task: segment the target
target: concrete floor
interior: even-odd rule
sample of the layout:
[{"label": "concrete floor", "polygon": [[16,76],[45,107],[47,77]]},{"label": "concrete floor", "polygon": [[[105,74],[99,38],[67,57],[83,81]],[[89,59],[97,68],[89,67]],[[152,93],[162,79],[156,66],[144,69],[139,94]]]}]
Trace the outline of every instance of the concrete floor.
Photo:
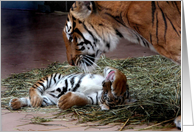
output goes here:
[{"label": "concrete floor", "polygon": [[[13,73],[18,73],[30,70],[34,68],[44,68],[49,64],[56,61],[62,62],[66,61],[66,52],[65,47],[62,36],[62,32],[66,19],[66,14],[57,13],[47,14],[35,12],[16,10],[11,10],[1,9],[1,78],[3,79],[7,77]],[[138,45],[132,44],[122,39],[116,51],[106,54],[107,57],[112,58],[117,58],[138,57],[142,56],[155,55],[155,53]],[[25,116],[25,113],[17,112],[13,113],[7,110],[3,110],[1,114],[2,116],[2,130],[21,130],[21,126],[19,129],[17,123],[21,121],[20,119]],[[37,130],[39,126],[34,124],[31,129],[29,126],[22,126],[22,131],[23,130]],[[7,126],[11,121],[11,127]],[[43,129],[46,130],[47,126]],[[105,128],[104,131],[108,131]]]}]

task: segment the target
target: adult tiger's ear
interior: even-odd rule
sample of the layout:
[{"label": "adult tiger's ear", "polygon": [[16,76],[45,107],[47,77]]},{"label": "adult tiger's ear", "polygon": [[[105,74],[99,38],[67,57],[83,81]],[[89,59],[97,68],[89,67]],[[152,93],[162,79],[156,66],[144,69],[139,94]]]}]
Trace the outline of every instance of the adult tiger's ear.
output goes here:
[{"label": "adult tiger's ear", "polygon": [[76,18],[82,20],[86,18],[91,14],[96,12],[96,6],[94,1],[76,1],[72,6],[70,10],[70,13]]}]

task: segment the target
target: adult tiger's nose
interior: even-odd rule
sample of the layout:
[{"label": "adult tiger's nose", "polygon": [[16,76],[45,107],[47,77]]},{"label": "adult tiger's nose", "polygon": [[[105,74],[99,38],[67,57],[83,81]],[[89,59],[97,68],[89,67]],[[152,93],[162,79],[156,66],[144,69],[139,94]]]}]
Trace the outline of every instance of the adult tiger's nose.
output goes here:
[{"label": "adult tiger's nose", "polygon": [[72,66],[75,66],[75,64],[73,60],[73,59],[68,63]]}]

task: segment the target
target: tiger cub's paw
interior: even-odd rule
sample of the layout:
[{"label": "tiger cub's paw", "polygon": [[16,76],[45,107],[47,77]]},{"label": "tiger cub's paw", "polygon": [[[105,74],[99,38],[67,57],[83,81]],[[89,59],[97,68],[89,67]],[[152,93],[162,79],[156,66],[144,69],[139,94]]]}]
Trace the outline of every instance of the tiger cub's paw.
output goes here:
[{"label": "tiger cub's paw", "polygon": [[110,110],[110,107],[105,104],[100,104],[101,111],[102,110]]},{"label": "tiger cub's paw", "polygon": [[15,99],[11,99],[9,103],[9,107],[13,110],[17,110],[21,108],[22,107],[22,103],[20,99],[18,98],[13,98]]},{"label": "tiger cub's paw", "polygon": [[58,108],[62,109],[63,110],[70,108],[75,105],[78,106],[82,106],[87,104],[88,102],[87,98],[80,94],[71,92],[70,92],[66,93],[67,94],[61,96],[59,99],[57,104]]}]

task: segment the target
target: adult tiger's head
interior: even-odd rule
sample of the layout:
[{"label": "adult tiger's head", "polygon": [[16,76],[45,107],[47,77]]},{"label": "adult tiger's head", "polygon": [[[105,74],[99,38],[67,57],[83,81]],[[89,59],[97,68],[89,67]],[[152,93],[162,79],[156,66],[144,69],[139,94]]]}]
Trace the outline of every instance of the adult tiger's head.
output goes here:
[{"label": "adult tiger's head", "polygon": [[73,4],[67,17],[67,19],[63,32],[63,37],[65,42],[67,55],[67,59],[70,65],[77,66],[81,67],[84,71],[92,71],[97,66],[96,63],[97,61],[100,57],[101,53],[105,53],[109,51],[111,51],[115,48],[118,41],[118,36],[117,38],[118,31],[115,31],[111,23],[105,19],[99,16],[97,12],[95,2],[91,2],[87,1],[84,2],[78,1]]}]

